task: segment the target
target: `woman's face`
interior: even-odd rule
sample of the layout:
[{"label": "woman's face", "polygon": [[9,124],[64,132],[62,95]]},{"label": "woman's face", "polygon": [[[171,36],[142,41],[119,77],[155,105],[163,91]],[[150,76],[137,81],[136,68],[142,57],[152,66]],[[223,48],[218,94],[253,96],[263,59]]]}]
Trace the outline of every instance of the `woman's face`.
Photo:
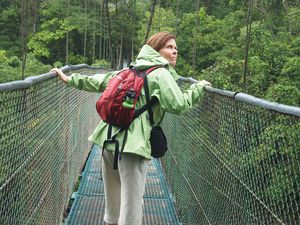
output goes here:
[{"label": "woman's face", "polygon": [[164,46],[164,47],[159,50],[160,55],[162,56],[169,61],[172,66],[175,67],[177,59],[177,54],[178,52],[176,42],[174,39],[169,39],[171,40],[168,40]]}]

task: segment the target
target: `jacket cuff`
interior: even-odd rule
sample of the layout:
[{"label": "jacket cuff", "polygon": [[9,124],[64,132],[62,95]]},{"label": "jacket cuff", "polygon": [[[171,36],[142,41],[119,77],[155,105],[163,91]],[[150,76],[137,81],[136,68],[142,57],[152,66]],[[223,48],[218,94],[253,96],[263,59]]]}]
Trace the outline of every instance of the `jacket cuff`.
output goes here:
[{"label": "jacket cuff", "polygon": [[71,76],[70,75],[67,79],[67,86],[73,86],[73,80]]}]

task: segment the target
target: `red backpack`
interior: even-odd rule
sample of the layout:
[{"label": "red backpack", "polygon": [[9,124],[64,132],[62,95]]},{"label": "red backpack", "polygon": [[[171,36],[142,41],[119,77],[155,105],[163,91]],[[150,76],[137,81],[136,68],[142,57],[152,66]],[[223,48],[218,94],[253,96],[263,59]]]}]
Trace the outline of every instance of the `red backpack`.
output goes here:
[{"label": "red backpack", "polygon": [[[144,71],[140,71],[132,67],[130,67],[121,71],[113,77],[110,80],[107,87],[99,99],[96,103],[96,109],[102,120],[111,125],[124,128],[128,127],[133,120],[143,112],[135,110],[137,100],[140,95],[142,89],[144,85],[144,81],[148,78],[145,77],[151,72],[160,66],[156,66]],[[147,110],[144,106],[143,111]]]},{"label": "red backpack", "polygon": [[[125,144],[127,139],[128,129],[131,122],[145,111],[148,111],[151,125],[153,125],[153,116],[151,106],[158,100],[155,98],[150,99],[147,78],[148,74],[160,66],[156,66],[144,71],[140,71],[132,67],[123,70],[110,79],[107,87],[99,99],[96,103],[96,109],[102,120],[109,124],[108,128],[107,139],[103,143],[102,151],[104,151],[106,144],[115,144],[114,163],[114,169],[118,169],[118,158],[121,159]],[[138,109],[135,110],[136,102],[144,86],[146,98],[146,104]],[[122,146],[116,138],[119,133],[125,131]],[[112,135],[112,126],[120,127],[119,131]],[[121,149],[118,149],[120,145]]]}]

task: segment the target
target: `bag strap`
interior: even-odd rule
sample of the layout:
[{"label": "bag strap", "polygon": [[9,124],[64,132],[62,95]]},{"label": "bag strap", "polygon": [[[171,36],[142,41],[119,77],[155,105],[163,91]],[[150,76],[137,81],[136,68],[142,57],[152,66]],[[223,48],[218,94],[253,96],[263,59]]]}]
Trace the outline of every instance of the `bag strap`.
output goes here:
[{"label": "bag strap", "polygon": [[[118,157],[121,161],[123,151],[124,149],[127,138],[128,131],[128,127],[123,127],[112,136],[112,125],[109,124],[108,130],[107,141],[106,139],[103,143],[102,150],[102,154],[103,156],[103,152],[105,148],[106,144],[115,144],[114,159],[114,164],[113,168],[115,169],[118,169]],[[125,132],[121,148],[121,152],[119,149],[119,142],[116,138],[116,137],[119,133],[124,131],[125,129]],[[101,162],[102,160],[102,156],[101,157]]]},{"label": "bag strap", "polygon": [[[149,88],[147,76],[145,76],[144,79],[144,86],[146,101],[146,105],[148,106],[146,110],[148,110],[149,118],[149,120],[152,127],[154,123],[153,114],[152,106],[159,100],[155,97],[154,97],[150,99]],[[149,69],[152,69],[149,73],[158,68],[160,67],[158,65],[157,67],[151,68]]]},{"label": "bag strap", "polygon": [[145,105],[149,106],[147,108],[149,116],[149,119],[151,126],[154,124],[153,115],[152,106],[156,101],[154,100],[158,100],[156,98],[152,98],[153,102],[152,100],[153,103],[151,104],[150,96],[149,95],[149,91],[148,80],[146,76],[144,78],[144,87],[146,99],[147,104]]},{"label": "bag strap", "polygon": [[158,68],[161,68],[161,66],[154,66],[147,70],[142,72],[144,74],[142,75],[144,78],[144,87],[146,99],[146,103],[144,106],[137,110],[135,110],[134,118],[133,120],[141,115],[143,112],[148,111],[149,115],[149,118],[151,126],[154,124],[152,106],[157,102],[157,98],[153,98],[151,100],[149,94],[149,89],[147,75],[153,71]]}]

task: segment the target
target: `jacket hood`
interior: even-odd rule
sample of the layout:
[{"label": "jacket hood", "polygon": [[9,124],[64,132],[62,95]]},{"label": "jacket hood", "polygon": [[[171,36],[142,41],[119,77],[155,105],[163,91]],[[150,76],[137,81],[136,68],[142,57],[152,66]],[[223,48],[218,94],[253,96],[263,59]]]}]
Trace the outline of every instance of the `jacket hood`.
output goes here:
[{"label": "jacket hood", "polygon": [[137,60],[130,65],[132,65],[142,70],[153,66],[157,66],[157,65],[165,67],[166,66],[170,63],[155,50],[150,46],[148,45],[144,45],[140,51],[136,59]]},{"label": "jacket hood", "polygon": [[140,51],[137,57],[135,62],[131,63],[131,65],[141,70],[144,70],[154,66],[161,66],[167,68],[174,78],[176,80],[177,80],[179,76],[176,72],[172,66],[170,66],[169,61],[163,57],[155,50],[150,46],[148,45],[144,45]]}]

